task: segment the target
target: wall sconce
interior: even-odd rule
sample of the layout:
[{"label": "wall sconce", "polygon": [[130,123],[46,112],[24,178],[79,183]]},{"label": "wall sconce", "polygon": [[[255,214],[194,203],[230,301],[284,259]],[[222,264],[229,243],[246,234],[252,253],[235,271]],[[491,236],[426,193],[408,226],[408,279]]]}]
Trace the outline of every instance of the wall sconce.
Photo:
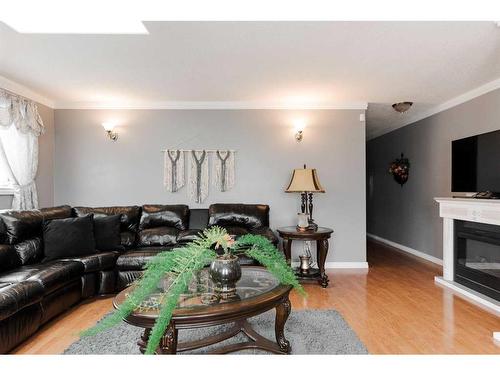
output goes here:
[{"label": "wall sconce", "polygon": [[108,136],[110,140],[115,141],[118,139],[118,135],[117,133],[113,131],[115,127],[115,123],[111,122],[103,122],[102,125]]},{"label": "wall sconce", "polygon": [[306,125],[305,121],[301,119],[294,121],[295,133],[295,139],[297,142],[301,142],[303,138],[303,135],[304,129]]}]

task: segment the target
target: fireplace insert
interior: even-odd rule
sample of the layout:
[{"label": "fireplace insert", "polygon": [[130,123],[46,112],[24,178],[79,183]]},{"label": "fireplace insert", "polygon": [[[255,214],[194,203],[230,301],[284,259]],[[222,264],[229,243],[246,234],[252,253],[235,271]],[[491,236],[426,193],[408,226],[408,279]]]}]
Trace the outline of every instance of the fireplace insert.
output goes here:
[{"label": "fireplace insert", "polygon": [[454,280],[459,283],[494,299],[500,302],[500,226],[466,221],[455,220],[455,263]]}]

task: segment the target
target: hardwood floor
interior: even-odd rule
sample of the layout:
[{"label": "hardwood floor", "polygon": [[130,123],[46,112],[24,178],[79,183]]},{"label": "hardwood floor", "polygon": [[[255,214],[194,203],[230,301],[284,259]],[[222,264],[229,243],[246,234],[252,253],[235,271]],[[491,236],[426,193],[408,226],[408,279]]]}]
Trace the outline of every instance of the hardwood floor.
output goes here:
[{"label": "hardwood floor", "polygon": [[[341,313],[372,354],[424,354],[459,353],[463,354],[490,353],[500,354],[500,345],[492,340],[492,331],[500,331],[500,318],[464,300],[448,290],[434,284],[434,276],[441,273],[441,267],[375,242],[368,241],[368,254],[369,270],[332,270],[328,272],[331,282],[327,290],[315,285],[306,285],[308,296],[307,300],[293,293],[291,298],[293,309],[335,309]],[[26,354],[52,354],[61,353],[77,338],[76,333],[92,325],[111,309],[112,297],[96,299],[84,302],[45,326],[40,331],[18,347],[13,353]]]}]

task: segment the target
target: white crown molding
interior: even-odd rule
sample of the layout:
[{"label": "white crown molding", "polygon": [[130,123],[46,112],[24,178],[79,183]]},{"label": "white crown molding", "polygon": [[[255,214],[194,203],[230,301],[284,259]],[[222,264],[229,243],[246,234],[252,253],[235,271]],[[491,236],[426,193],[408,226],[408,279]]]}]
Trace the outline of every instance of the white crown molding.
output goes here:
[{"label": "white crown molding", "polygon": [[135,102],[111,103],[89,102],[59,102],[55,103],[55,109],[148,109],[152,110],[156,109],[161,110],[161,109],[208,110],[225,110],[258,109],[280,109],[293,110],[308,109],[319,110],[324,109],[353,110],[367,110],[367,102],[339,103],[327,102],[304,104],[286,104],[277,102],[255,101],[172,101],[168,102]]},{"label": "white crown molding", "polygon": [[42,104],[51,108],[55,108],[53,100],[42,95],[25,86],[11,80],[5,77],[0,75],[0,87],[16,94],[27,98],[34,101]]},{"label": "white crown molding", "polygon": [[435,106],[428,110],[409,118],[396,128],[392,128],[384,132],[379,133],[367,138],[371,140],[392,132],[398,129],[422,120],[431,116],[469,101],[495,90],[500,88],[500,78],[489,82],[465,93],[451,99],[445,102]]},{"label": "white crown molding", "polygon": [[423,113],[417,117],[405,122],[403,126],[416,122],[431,116],[438,113],[459,105],[465,103],[478,97],[500,88],[500,78],[493,81],[491,81],[485,84],[447,101],[434,107]]}]

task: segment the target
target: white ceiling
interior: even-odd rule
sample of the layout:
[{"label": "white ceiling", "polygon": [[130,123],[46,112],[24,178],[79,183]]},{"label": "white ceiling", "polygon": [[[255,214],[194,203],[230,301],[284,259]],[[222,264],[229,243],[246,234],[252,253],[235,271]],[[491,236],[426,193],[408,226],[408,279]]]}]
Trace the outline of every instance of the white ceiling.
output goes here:
[{"label": "white ceiling", "polygon": [[[360,108],[365,103],[369,103],[366,119],[368,137],[373,138],[432,112],[454,98],[500,77],[500,28],[493,22],[144,22],[150,35],[89,35],[19,34],[0,22],[0,75],[26,86],[53,101],[56,108],[91,107],[212,107],[244,108],[281,106],[332,107]],[[415,102],[414,107],[404,115],[396,114],[389,104],[407,100]]]}]

